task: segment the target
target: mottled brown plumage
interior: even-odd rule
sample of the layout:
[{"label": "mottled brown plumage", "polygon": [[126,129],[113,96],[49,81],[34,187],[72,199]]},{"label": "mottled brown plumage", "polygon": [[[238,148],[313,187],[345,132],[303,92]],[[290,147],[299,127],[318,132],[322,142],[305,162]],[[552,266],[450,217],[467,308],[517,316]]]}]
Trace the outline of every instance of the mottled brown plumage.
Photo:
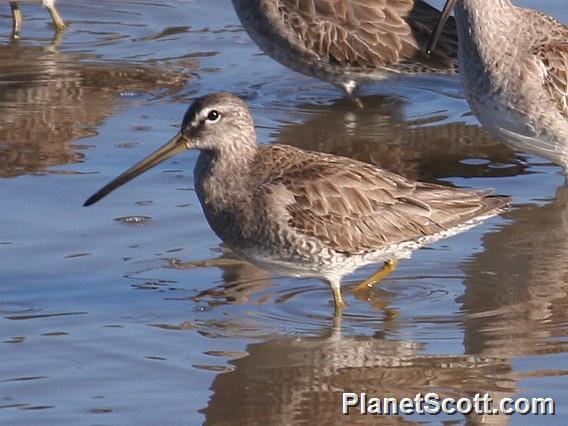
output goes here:
[{"label": "mottled brown plumage", "polygon": [[385,78],[394,73],[405,72],[454,72],[456,67],[457,43],[456,28],[450,24],[444,31],[441,42],[431,58],[424,54],[426,43],[441,12],[421,0],[233,0],[233,5],[244,27],[255,42],[270,56],[293,70],[331,82],[351,93],[359,83],[369,80]]},{"label": "mottled brown plumage", "polygon": [[568,28],[564,27],[565,38],[561,41],[555,41],[537,46],[533,48],[532,52],[543,67],[545,71],[543,77],[543,84],[550,96],[556,104],[558,109],[568,121]]},{"label": "mottled brown plumage", "polygon": [[334,251],[348,255],[360,255],[394,244],[435,234],[463,223],[495,207],[494,198],[485,199],[486,191],[467,191],[431,184],[410,181],[400,176],[374,166],[347,158],[326,154],[306,151],[286,145],[266,145],[260,147],[255,157],[250,178],[254,193],[253,198],[261,207],[278,203],[284,200],[286,208],[281,217],[271,216],[270,220],[287,224],[290,229],[308,238],[313,238]]},{"label": "mottled brown plumage", "polygon": [[295,274],[324,278],[331,284],[337,306],[343,303],[339,289],[341,277],[362,265],[406,254],[410,250],[426,243],[458,232],[488,217],[498,214],[511,200],[506,197],[490,197],[487,191],[471,191],[412,181],[374,166],[347,158],[303,150],[285,145],[258,145],[250,112],[242,100],[230,94],[220,93],[197,99],[186,113],[180,133],[166,145],[121,175],[86,201],[86,205],[92,204],[119,186],[153,166],[179,152],[193,148],[201,151],[194,170],[196,191],[209,224],[221,239],[248,258],[264,265],[276,264]]},{"label": "mottled brown plumage", "polygon": [[171,63],[157,65],[145,64],[126,64],[86,61],[84,55],[58,51],[51,46],[47,47],[30,44],[13,43],[0,46],[0,75],[5,76],[0,94],[0,178],[9,178],[29,174],[58,173],[55,166],[83,161],[84,155],[74,142],[93,135],[104,120],[111,115],[118,105],[124,105],[120,95],[128,91],[147,92],[160,92],[170,95],[182,89],[187,82],[190,70],[186,61],[183,70]]}]

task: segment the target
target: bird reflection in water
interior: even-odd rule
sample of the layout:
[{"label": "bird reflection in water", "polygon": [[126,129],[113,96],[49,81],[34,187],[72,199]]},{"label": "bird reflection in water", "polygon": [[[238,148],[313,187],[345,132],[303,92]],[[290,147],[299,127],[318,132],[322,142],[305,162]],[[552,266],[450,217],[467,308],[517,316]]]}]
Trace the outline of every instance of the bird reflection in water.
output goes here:
[{"label": "bird reflection in water", "polygon": [[[498,357],[489,358],[469,355],[430,355],[425,353],[426,346],[418,342],[388,339],[381,336],[343,336],[338,333],[330,333],[315,337],[282,337],[247,345],[246,354],[230,361],[230,371],[217,375],[211,386],[212,394],[206,407],[202,409],[206,425],[241,424],[295,424],[301,421],[307,424],[344,424],[345,417],[341,415],[341,392],[366,392],[369,396],[386,397],[401,399],[435,391],[441,397],[472,397],[477,393],[488,393],[494,397],[513,396],[516,392],[516,385],[509,361]],[[354,409],[348,421],[355,424],[416,424],[403,416],[362,416]],[[507,416],[468,416],[468,424],[508,424]]]},{"label": "bird reflection in water", "polygon": [[[331,105],[303,104],[298,107],[299,115],[307,117],[301,124],[286,124],[278,131],[277,142],[302,148],[345,156],[377,165],[393,172],[414,180],[435,182],[440,179],[451,177],[495,177],[514,176],[525,173],[527,168],[523,158],[510,148],[493,138],[477,125],[471,125],[459,122],[443,123],[448,117],[441,115],[412,120],[405,118],[406,101],[399,97],[385,96],[361,96],[360,100],[366,105],[364,109],[357,108],[347,99],[340,100]],[[478,161],[468,163],[471,158]]]},{"label": "bird reflection in water", "polygon": [[2,85],[0,96],[0,178],[13,177],[24,174],[47,172],[51,166],[68,164],[82,161],[83,155],[73,141],[97,134],[96,130],[105,118],[111,115],[122,93],[126,91],[149,92],[163,87],[170,92],[180,90],[188,79],[188,71],[180,72],[174,64],[168,69],[153,65],[134,66],[117,63],[89,63],[85,55],[62,53],[53,45],[44,47],[14,44],[0,46],[0,81]]},{"label": "bird reflection in water", "polygon": [[510,221],[497,231],[484,235],[483,240],[484,251],[480,252],[464,263],[462,268],[465,273],[464,293],[460,300],[463,305],[465,327],[468,331],[465,340],[466,349],[471,353],[492,355],[506,353],[508,357],[567,352],[566,340],[556,338],[566,334],[565,326],[568,322],[568,221],[568,186],[564,185],[559,188],[555,197],[547,203],[539,205],[529,204],[517,208],[505,216]]}]

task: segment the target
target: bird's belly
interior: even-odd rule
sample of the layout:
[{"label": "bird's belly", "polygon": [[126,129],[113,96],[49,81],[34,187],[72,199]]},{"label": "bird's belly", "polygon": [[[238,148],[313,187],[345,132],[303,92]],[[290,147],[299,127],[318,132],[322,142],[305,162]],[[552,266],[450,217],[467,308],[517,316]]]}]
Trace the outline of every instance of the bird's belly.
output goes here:
[{"label": "bird's belly", "polygon": [[517,108],[513,101],[496,95],[487,94],[487,95],[468,96],[469,103],[474,113],[482,125],[492,134],[515,149],[542,157],[566,168],[568,157],[568,141],[562,142],[545,129],[540,129],[534,124],[538,119],[530,114],[522,112],[522,108]]},{"label": "bird's belly", "polygon": [[283,243],[274,238],[251,240],[226,241],[229,247],[246,260],[272,273],[280,275],[322,279],[346,275],[365,265],[376,264],[393,259],[409,258],[413,251],[427,244],[464,232],[487,218],[482,216],[460,225],[432,235],[428,235],[414,240],[408,240],[382,247],[365,253],[352,255],[338,252],[327,248],[307,243],[305,239],[301,242],[288,240]]},{"label": "bird's belly", "polygon": [[429,240],[429,238],[422,241],[407,241],[397,244],[393,244],[380,249],[357,255],[350,255],[334,251],[330,249],[325,249],[315,253],[281,250],[274,246],[270,248],[263,246],[250,247],[246,248],[240,247],[231,247],[245,259],[258,266],[273,273],[280,275],[308,278],[325,278],[331,276],[343,276],[351,273],[362,266],[379,263],[392,259],[409,258],[413,250],[417,249]]}]

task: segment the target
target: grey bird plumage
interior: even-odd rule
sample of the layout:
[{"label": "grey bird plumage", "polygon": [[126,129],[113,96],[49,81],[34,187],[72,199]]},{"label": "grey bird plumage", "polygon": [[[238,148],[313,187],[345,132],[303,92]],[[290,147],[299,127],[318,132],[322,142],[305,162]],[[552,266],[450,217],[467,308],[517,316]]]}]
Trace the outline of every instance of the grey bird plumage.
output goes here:
[{"label": "grey bird plumage", "polygon": [[[520,150],[541,156],[568,169],[568,27],[544,13],[514,6],[511,0],[448,0],[443,16],[437,26],[437,31],[441,31],[446,17],[455,6],[459,38],[459,68],[466,96],[473,111],[483,125],[491,132]],[[436,31],[429,45],[436,45]]]}]

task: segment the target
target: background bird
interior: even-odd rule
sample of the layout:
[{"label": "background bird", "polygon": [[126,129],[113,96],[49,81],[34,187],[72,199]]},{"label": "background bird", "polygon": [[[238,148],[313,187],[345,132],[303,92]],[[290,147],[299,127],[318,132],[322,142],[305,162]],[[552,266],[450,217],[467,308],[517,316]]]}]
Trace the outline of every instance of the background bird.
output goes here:
[{"label": "background bird", "polygon": [[251,37],[266,54],[292,70],[333,83],[350,95],[365,81],[380,80],[399,73],[421,73],[425,72],[452,73],[456,71],[457,33],[452,21],[445,28],[436,49],[429,58],[424,52],[434,24],[440,18],[440,11],[421,0],[233,0],[233,4],[243,26]]},{"label": "background bird", "polygon": [[450,13],[456,6],[456,19],[459,35],[459,68],[466,96],[473,111],[483,125],[491,132],[523,151],[541,156],[567,169],[568,165],[568,27],[548,15],[532,10],[514,6],[510,0],[501,0],[490,2],[483,0],[448,0],[428,48],[434,47]]}]

